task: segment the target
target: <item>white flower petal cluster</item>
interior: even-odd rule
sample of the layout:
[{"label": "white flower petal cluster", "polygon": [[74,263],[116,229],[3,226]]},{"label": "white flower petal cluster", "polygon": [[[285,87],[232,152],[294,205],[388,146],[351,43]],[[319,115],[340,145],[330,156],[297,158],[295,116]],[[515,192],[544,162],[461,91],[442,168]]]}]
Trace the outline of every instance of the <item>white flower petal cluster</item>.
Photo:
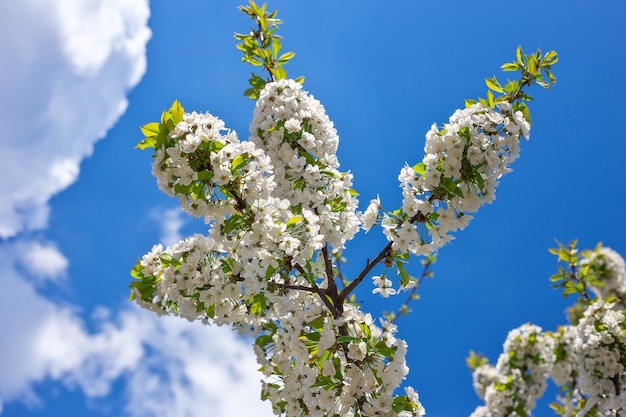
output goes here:
[{"label": "white flower petal cluster", "polygon": [[[359,230],[361,221],[356,211],[358,203],[351,188],[352,174],[340,172],[336,154],[338,142],[337,134],[322,105],[291,79],[266,84],[255,107],[249,141],[240,142],[235,133],[227,130],[221,120],[209,114],[185,113],[179,123],[157,138],[153,171],[162,190],[179,199],[184,210],[205,220],[209,227],[208,235],[194,235],[166,248],[157,245],[137,263],[132,273],[139,281],[132,284],[134,298],[139,304],[160,314],[174,314],[188,319],[233,326],[239,331],[256,337],[255,352],[264,373],[263,397],[271,401],[276,412],[290,416],[416,416],[425,414],[417,393],[408,386],[403,397],[392,394],[409,373],[405,362],[406,342],[395,337],[396,327],[384,321],[381,328],[372,323],[372,318],[347,302],[329,307],[327,298],[320,292],[329,287],[327,272],[332,261],[327,252],[339,250]],[[377,212],[364,217],[370,222],[377,217]],[[382,290],[395,291],[383,285]]]},{"label": "white flower petal cluster", "polygon": [[336,154],[339,140],[332,122],[328,117],[322,104],[303,89],[301,84],[292,80],[284,79],[266,85],[262,91],[255,107],[250,128],[250,140],[264,150],[274,165],[274,178],[277,185],[275,192],[277,197],[289,200],[291,205],[309,210],[316,216],[320,234],[332,248],[339,249],[359,231],[359,220],[356,213],[358,201],[352,194],[352,174],[339,172],[339,164]]},{"label": "white flower petal cluster", "polygon": [[558,386],[563,386],[570,383],[577,374],[576,364],[574,360],[574,341],[577,335],[577,330],[576,326],[567,325],[559,327],[558,332],[552,334],[555,345],[555,361],[550,372],[550,376]]},{"label": "white flower petal cluster", "polygon": [[402,210],[406,217],[399,219],[388,216],[383,221],[384,232],[395,250],[404,251],[408,250],[415,254],[427,254],[435,251],[453,238],[450,233],[465,228],[472,217],[470,213],[476,212],[480,206],[495,200],[495,189],[501,176],[510,171],[509,165],[519,156],[519,142],[521,136],[528,137],[530,125],[519,111],[513,113],[507,103],[502,103],[497,110],[478,104],[455,112],[441,130],[435,124],[426,135],[425,155],[421,163],[413,167],[407,165],[402,169],[398,178],[401,184],[403,197]]},{"label": "white flower petal cluster", "polygon": [[262,396],[270,399],[277,414],[284,413],[288,416],[396,416],[403,417],[424,415],[424,410],[415,391],[410,387],[405,388],[406,398],[403,411],[396,413],[392,408],[394,401],[393,391],[398,387],[409,371],[405,363],[406,343],[395,337],[396,326],[387,323],[381,328],[374,324],[371,316],[362,312],[356,307],[346,303],[344,313],[340,319],[334,319],[327,314],[321,314],[308,322],[299,316],[285,317],[280,320],[280,326],[263,346],[256,346],[259,361],[266,376]]},{"label": "white flower petal cluster", "polygon": [[485,405],[479,407],[472,413],[471,417],[508,417],[514,415],[529,415],[534,407],[537,399],[542,395],[546,388],[546,381],[554,360],[554,339],[545,333],[537,325],[525,324],[520,327],[509,332],[501,354],[495,367],[483,366],[478,368],[474,376],[475,390],[485,399]]},{"label": "white flower petal cluster", "polygon": [[585,264],[589,264],[599,276],[603,286],[592,286],[592,289],[597,296],[601,298],[606,298],[610,296],[615,296],[622,300],[626,300],[626,263],[619,253],[607,247],[602,247],[591,253],[588,259],[586,259]]},{"label": "white flower petal cluster", "polygon": [[380,293],[383,298],[387,298],[391,295],[396,294],[396,290],[392,287],[392,281],[387,278],[383,275],[381,276],[373,276],[372,279],[373,282],[376,287],[372,292],[374,294]]},{"label": "white flower petal cluster", "polygon": [[184,114],[184,119],[169,133],[167,142],[155,152],[155,159],[152,165],[152,173],[156,177],[159,188],[168,195],[179,197],[183,209],[193,215],[206,218],[207,223],[217,219],[222,219],[233,213],[237,203],[233,196],[224,194],[223,187],[228,186],[234,189],[243,200],[250,201],[267,199],[276,186],[270,174],[272,169],[269,158],[251,142],[240,142],[235,132],[227,131],[222,120],[208,113],[200,114],[194,112]]},{"label": "white flower petal cluster", "polygon": [[380,199],[378,195],[377,198],[371,200],[364,213],[360,213],[361,228],[367,233],[371,228],[375,224],[379,217],[379,212],[381,207]]},{"label": "white flower petal cluster", "polygon": [[578,385],[581,391],[589,398],[586,407],[586,411],[595,406],[602,415],[618,412],[626,412],[626,326],[624,312],[614,309],[615,304],[599,300],[587,308],[582,319],[577,326],[577,335],[573,346],[575,361],[578,365]]}]

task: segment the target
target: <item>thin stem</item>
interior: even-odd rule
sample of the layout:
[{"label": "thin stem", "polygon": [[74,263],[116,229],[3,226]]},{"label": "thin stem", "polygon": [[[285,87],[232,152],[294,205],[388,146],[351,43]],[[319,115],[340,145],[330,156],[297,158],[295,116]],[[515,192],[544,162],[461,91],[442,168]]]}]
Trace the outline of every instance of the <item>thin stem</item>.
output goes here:
[{"label": "thin stem", "polygon": [[[368,258],[368,260],[365,267],[353,281],[340,292],[338,300],[343,303],[349,295],[363,280],[372,269],[381,261],[388,256],[392,248],[393,242],[389,242],[378,254],[371,263]],[[421,211],[418,211],[409,221],[411,224],[416,222],[421,223],[427,220]]]},{"label": "thin stem", "polygon": [[392,247],[393,242],[389,242],[370,263],[369,259],[364,268],[354,280],[339,294],[338,301],[343,303],[347,298],[350,293],[358,286],[372,269],[381,261],[388,255]]}]

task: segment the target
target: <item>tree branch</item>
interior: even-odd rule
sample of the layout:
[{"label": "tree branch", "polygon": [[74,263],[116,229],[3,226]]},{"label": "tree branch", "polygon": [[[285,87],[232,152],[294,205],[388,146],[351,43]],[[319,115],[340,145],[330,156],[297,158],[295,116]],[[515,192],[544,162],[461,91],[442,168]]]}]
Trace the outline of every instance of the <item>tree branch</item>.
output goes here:
[{"label": "tree branch", "polygon": [[388,243],[371,262],[369,260],[364,268],[358,276],[339,294],[338,300],[342,303],[346,300],[348,296],[363,280],[367,275],[380,261],[386,257],[391,249],[393,242],[388,242]]},{"label": "tree branch", "polygon": [[319,295],[322,300],[333,316],[333,317],[337,318],[341,316],[341,314],[329,298],[326,289],[320,288],[316,286],[311,287],[299,285],[284,284],[283,287],[290,290],[296,290],[309,292],[314,293]]}]

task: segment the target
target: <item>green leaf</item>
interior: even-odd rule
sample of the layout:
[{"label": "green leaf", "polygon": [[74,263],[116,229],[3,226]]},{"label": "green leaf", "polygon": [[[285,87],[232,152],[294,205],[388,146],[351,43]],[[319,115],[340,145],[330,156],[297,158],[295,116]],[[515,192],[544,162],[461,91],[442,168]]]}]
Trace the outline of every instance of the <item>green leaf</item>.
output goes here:
[{"label": "green leaf", "polygon": [[542,80],[538,80],[540,81],[537,81],[537,84],[544,88],[548,90],[550,89],[550,84],[547,82]]},{"label": "green leaf", "polygon": [[544,65],[553,65],[558,62],[558,56],[556,52],[557,51],[549,51],[544,55],[543,59]]},{"label": "green leaf", "polygon": [[347,343],[358,340],[358,338],[353,336],[340,336],[336,338],[337,342],[342,343]]},{"label": "green leaf", "polygon": [[156,122],[152,122],[140,127],[141,130],[145,137],[149,138],[150,137],[158,136],[159,132],[160,123]]},{"label": "green leaf", "polygon": [[242,215],[234,214],[224,221],[224,223],[221,228],[221,234],[225,235],[228,234],[236,229],[240,229],[244,222]]},{"label": "green leaf", "polygon": [[491,90],[488,90],[487,93],[487,98],[489,107],[493,108],[495,105],[494,95]]},{"label": "green leaf", "polygon": [[451,178],[445,177],[441,179],[441,184],[444,188],[448,192],[463,198],[464,196],[461,190],[458,188],[456,182]]},{"label": "green leaf", "polygon": [[488,359],[481,354],[477,354],[473,351],[470,351],[469,357],[466,358],[466,363],[469,368],[473,371],[477,369],[479,367],[488,363]]},{"label": "green leaf", "polygon": [[183,264],[182,263],[182,262],[173,257],[171,254],[167,253],[163,253],[159,258],[163,266],[166,267],[172,266],[176,269]]},{"label": "green leaf", "polygon": [[281,47],[280,38],[278,37],[273,37],[272,40],[271,45],[272,55],[275,59],[277,57],[279,52],[280,52]]},{"label": "green leaf", "polygon": [[287,221],[286,226],[289,227],[294,225],[304,220],[305,219],[301,216],[294,216]]},{"label": "green leaf", "polygon": [[154,148],[156,145],[156,137],[150,137],[140,141],[135,147],[135,148],[143,150],[150,148]]},{"label": "green leaf", "polygon": [[236,156],[233,160],[231,169],[231,173],[233,173],[239,169],[245,166],[250,160],[247,153],[243,153],[245,154],[240,154]]},{"label": "green leaf", "polygon": [[198,177],[198,180],[204,182],[209,180],[213,178],[214,174],[212,171],[204,170],[206,171],[200,171],[197,173]]},{"label": "green leaf", "polygon": [[492,78],[488,78],[484,80],[488,88],[499,93],[503,93],[503,89],[498,81],[494,75]]},{"label": "green leaf", "polygon": [[406,270],[402,261],[399,260],[395,262],[395,264],[396,268],[401,277],[401,283],[403,287],[405,287],[409,284],[410,278],[410,277]]},{"label": "green leaf", "polygon": [[278,63],[279,65],[283,65],[285,64],[296,55],[295,54],[294,52],[287,52],[283,54],[278,58]]},{"label": "green leaf", "polygon": [[250,308],[250,313],[258,316],[262,315],[267,306],[266,299],[263,293],[258,293],[253,295],[251,299]]},{"label": "green leaf", "polygon": [[262,335],[258,337],[257,337],[255,341],[255,344],[263,349],[269,344],[273,342],[273,340],[272,335]]},{"label": "green leaf", "polygon": [[253,72],[251,78],[247,81],[254,87],[260,89],[264,88],[264,86],[268,82]]},{"label": "green leaf", "polygon": [[277,66],[273,71],[271,71],[274,76],[276,79],[277,80],[283,79],[287,77],[287,73],[286,72],[281,66]]},{"label": "green leaf", "polygon": [[477,101],[473,99],[466,99],[465,102],[465,107],[468,108],[472,106],[472,105],[477,103]]},{"label": "green leaf", "polygon": [[144,276],[142,272],[143,268],[143,267],[138,259],[137,263],[132,268],[130,273],[132,277],[136,279],[140,279],[144,278]]},{"label": "green leaf", "polygon": [[254,56],[248,56],[244,57],[244,60],[254,66],[261,66],[263,65],[263,61]]},{"label": "green leaf", "polygon": [[322,338],[321,337],[320,333],[316,332],[307,332],[309,333],[305,333],[304,337],[309,340],[317,342],[318,341]]},{"label": "green leaf", "polygon": [[257,100],[260,96],[260,90],[259,90],[255,88],[249,88],[245,90],[243,94],[244,96],[254,100]]},{"label": "green leaf", "polygon": [[517,61],[519,64],[523,66],[524,64],[524,58],[521,46],[518,46],[516,50],[516,55]]},{"label": "green leaf", "polygon": [[508,81],[504,88],[503,88],[505,92],[510,94],[513,93],[514,93],[518,90],[519,86],[519,82],[517,81]]},{"label": "green leaf", "polygon": [[178,100],[175,100],[170,108],[169,113],[170,113],[175,124],[177,124],[183,120],[184,113],[184,109]]},{"label": "green leaf", "polygon": [[421,177],[423,177],[425,174],[426,167],[424,163],[421,162],[416,164],[412,167],[415,172],[415,173]]},{"label": "green leaf", "polygon": [[510,71],[516,71],[520,69],[520,68],[519,64],[515,63],[506,63],[501,66],[501,70],[509,72]]},{"label": "green leaf", "polygon": [[276,272],[278,269],[279,268],[271,265],[269,265],[266,271],[265,278],[268,279],[272,277]]},{"label": "green leaf", "polygon": [[551,71],[545,70],[544,68],[544,72],[545,74],[553,85],[554,84],[556,83],[556,78]]}]

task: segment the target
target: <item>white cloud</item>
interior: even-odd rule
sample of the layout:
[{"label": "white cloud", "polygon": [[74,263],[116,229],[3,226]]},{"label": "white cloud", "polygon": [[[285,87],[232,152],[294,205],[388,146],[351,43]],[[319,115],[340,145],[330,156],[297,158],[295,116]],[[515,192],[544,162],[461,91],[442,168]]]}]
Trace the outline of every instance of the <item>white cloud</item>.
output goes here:
[{"label": "white cloud", "polygon": [[19,241],[14,245],[15,249],[13,255],[29,273],[29,274],[42,281],[46,280],[57,281],[65,277],[69,262],[65,256],[60,252],[54,243],[33,241]]},{"label": "white cloud", "polygon": [[127,106],[126,94],[140,79],[146,68],[145,48],[150,35],[147,25],[149,10],[147,0],[25,0],[17,2],[0,2],[0,36],[11,41],[0,43],[0,92],[0,111],[8,120],[10,128],[4,129],[0,146],[3,161],[0,168],[0,238],[8,238],[26,230],[40,229],[46,226],[49,210],[47,204],[51,196],[63,190],[78,178],[80,162],[92,153],[93,145],[116,122]]},{"label": "white cloud", "polygon": [[167,209],[160,208],[152,210],[151,217],[156,220],[159,225],[161,230],[160,235],[160,242],[165,246],[173,245],[181,240],[182,238],[180,231],[185,222],[183,215],[184,214],[180,208],[179,207]]},{"label": "white cloud", "polygon": [[[149,10],[147,0],[24,0],[0,3],[0,34],[9,41],[0,43],[0,112],[7,122],[0,143],[3,161],[0,165],[0,318],[0,414],[4,403],[18,401],[31,406],[45,406],[36,393],[39,382],[50,381],[80,390],[86,397],[94,399],[122,395],[127,416],[185,417],[247,415],[272,416],[269,404],[259,401],[260,379],[250,343],[239,339],[228,329],[204,326],[174,318],[163,318],[127,305],[119,314],[101,306],[86,320],[76,307],[53,302],[37,290],[37,285],[43,281],[57,282],[67,274],[69,262],[53,242],[29,240],[26,232],[47,227],[50,198],[78,180],[81,161],[92,153],[94,143],[115,123],[127,106],[126,93],[141,79],[146,67],[145,47],[150,35],[147,25]],[[183,222],[180,211],[166,210],[162,218],[162,239],[168,243],[178,240]]]},{"label": "white cloud", "polygon": [[54,304],[38,293],[32,283],[22,277],[10,262],[7,253],[13,250],[6,244],[0,247],[0,274],[3,278],[3,289],[0,293],[0,316],[13,318],[2,322],[0,334],[0,393],[0,413],[3,402],[19,400],[33,406],[42,405],[33,388],[37,383],[48,380],[57,381],[69,388],[79,388],[88,398],[105,398],[110,395],[120,395],[112,389],[113,384],[121,381],[125,389],[125,414],[134,417],[152,416],[159,417],[197,417],[210,415],[216,417],[240,415],[272,416],[270,405],[259,400],[260,378],[250,341],[244,341],[229,329],[205,326],[171,317],[160,317],[132,306],[126,306],[121,313],[114,315],[103,307],[95,311],[89,323],[98,330],[91,332],[87,329],[86,323],[73,308]]}]

